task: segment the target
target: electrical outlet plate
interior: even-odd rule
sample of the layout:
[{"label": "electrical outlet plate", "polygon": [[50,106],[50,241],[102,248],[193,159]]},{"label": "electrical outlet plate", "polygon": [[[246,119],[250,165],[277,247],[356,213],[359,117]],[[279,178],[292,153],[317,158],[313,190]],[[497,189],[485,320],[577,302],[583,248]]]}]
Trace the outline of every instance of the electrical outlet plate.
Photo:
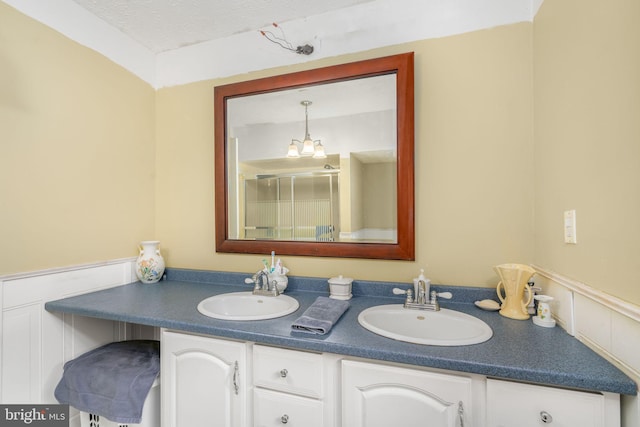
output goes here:
[{"label": "electrical outlet plate", "polygon": [[576,231],[576,210],[569,210],[564,212],[564,242],[568,244],[577,244]]}]

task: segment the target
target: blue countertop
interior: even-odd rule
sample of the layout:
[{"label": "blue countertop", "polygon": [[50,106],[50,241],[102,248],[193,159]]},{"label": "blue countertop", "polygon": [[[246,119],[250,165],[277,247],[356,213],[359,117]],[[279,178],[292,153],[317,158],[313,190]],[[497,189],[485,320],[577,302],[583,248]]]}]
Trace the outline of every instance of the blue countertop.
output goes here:
[{"label": "blue countertop", "polygon": [[291,324],[321,295],[328,295],[328,286],[325,279],[291,277],[285,293],[299,301],[300,307],[295,313],[276,319],[244,322],[212,319],[199,313],[196,308],[200,300],[216,294],[250,290],[250,285],[242,285],[246,274],[167,269],[167,279],[155,284],[135,283],[46,303],[46,310],[105,319],[134,323],[291,348],[338,354],[478,374],[491,377],[594,391],[603,391],[634,395],[637,391],[636,383],[617,368],[560,328],[544,328],[536,326],[531,322],[508,319],[495,312],[482,311],[472,301],[488,298],[495,299],[494,289],[432,286],[439,291],[451,291],[454,295],[451,301],[441,301],[441,306],[474,315],[490,325],[494,333],[492,338],[484,343],[465,346],[446,347],[419,345],[401,342],[379,336],[361,327],[356,319],[362,310],[375,305],[402,303],[403,297],[392,296],[391,289],[396,286],[408,288],[408,284],[355,281],[349,309],[327,335],[319,336],[291,331]]}]

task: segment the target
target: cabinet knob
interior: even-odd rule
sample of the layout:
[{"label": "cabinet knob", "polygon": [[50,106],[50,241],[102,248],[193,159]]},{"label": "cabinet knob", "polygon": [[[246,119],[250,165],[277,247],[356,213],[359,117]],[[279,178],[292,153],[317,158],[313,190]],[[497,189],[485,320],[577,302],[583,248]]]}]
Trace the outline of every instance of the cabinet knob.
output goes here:
[{"label": "cabinet knob", "polygon": [[288,374],[288,370],[287,369],[283,369],[280,371],[280,375],[282,378],[286,378]]},{"label": "cabinet knob", "polygon": [[552,423],[553,420],[552,415],[545,411],[541,411],[540,414],[540,418],[543,423],[548,424]]},{"label": "cabinet knob", "polygon": [[281,417],[281,420],[280,418],[282,424],[287,424],[289,419],[289,416],[285,414]]}]

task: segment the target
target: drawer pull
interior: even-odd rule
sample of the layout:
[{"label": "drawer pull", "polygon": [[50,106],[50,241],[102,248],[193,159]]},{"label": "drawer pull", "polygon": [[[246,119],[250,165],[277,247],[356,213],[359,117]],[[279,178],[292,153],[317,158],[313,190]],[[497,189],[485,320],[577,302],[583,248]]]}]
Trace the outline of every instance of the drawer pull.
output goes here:
[{"label": "drawer pull", "polygon": [[285,414],[285,415],[282,416],[281,419],[280,418],[282,424],[287,424],[289,420],[289,416]]},{"label": "drawer pull", "polygon": [[553,419],[551,415],[547,412],[545,411],[541,411],[540,414],[540,418],[543,423],[547,424],[552,423]]},{"label": "drawer pull", "polygon": [[286,369],[282,369],[280,372],[280,377],[285,378],[286,378],[288,374],[288,370]]}]

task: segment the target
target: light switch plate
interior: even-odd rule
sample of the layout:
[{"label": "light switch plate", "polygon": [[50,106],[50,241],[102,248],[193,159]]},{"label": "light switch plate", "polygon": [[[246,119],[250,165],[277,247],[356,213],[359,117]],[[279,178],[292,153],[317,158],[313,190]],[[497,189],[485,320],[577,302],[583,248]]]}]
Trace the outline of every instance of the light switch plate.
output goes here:
[{"label": "light switch plate", "polygon": [[576,231],[576,210],[569,210],[564,212],[564,242],[570,244],[577,244]]}]

